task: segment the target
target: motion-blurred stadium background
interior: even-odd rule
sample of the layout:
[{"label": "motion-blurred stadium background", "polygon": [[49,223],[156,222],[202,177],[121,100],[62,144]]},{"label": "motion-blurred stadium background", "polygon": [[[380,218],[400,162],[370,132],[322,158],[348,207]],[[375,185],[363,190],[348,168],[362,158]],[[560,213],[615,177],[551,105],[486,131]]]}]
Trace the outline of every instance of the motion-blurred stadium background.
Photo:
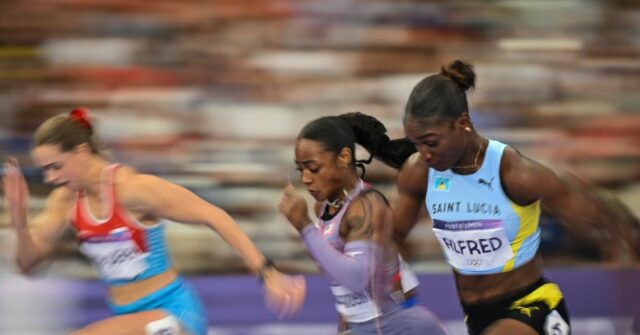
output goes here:
[{"label": "motion-blurred stadium background", "polygon": [[[420,79],[456,57],[475,64],[479,82],[470,97],[472,118],[481,134],[508,142],[525,154],[563,170],[571,171],[618,197],[638,217],[640,211],[640,2],[629,0],[412,1],[372,0],[240,0],[137,1],[126,0],[1,0],[0,9],[0,157],[18,156],[32,184],[32,210],[39,210],[49,189],[43,186],[29,158],[31,133],[44,119],[82,104],[93,109],[99,135],[112,158],[179,183],[228,211],[257,244],[286,271],[316,273],[316,269],[294,231],[276,211],[276,204],[286,178],[297,178],[293,164],[293,138],[304,123],[319,116],[358,111],[374,115],[386,124],[392,137],[402,137],[401,113],[409,92]],[[92,268],[79,257],[72,239],[60,250],[57,260],[33,281],[16,276],[11,264],[12,234],[3,206],[0,218],[0,334],[54,334],[103,316],[105,308]],[[591,240],[572,239],[549,216],[544,219],[542,249],[547,266],[570,284],[581,278],[575,299],[612,305],[600,311],[577,310],[579,334],[632,334],[631,318],[638,315],[639,270],[619,255],[610,255]],[[169,226],[168,240],[177,268],[206,287],[219,283],[213,295],[223,292],[230,277],[245,282],[243,265],[226,245],[207,229],[174,224]],[[430,287],[429,279],[442,286],[425,288],[427,304],[459,333],[462,329],[448,269],[426,221],[414,230],[402,252]],[[257,334],[331,333],[335,317],[327,290],[317,280],[318,300],[309,299],[301,317],[289,323],[303,327],[272,326],[275,322],[260,305],[248,328],[237,328],[243,318],[219,317],[222,310],[234,308],[220,301],[212,301],[212,334]],[[367,169],[367,179],[393,198],[395,171],[376,162]],[[589,300],[591,280],[602,291],[602,297]],[[448,288],[442,302],[428,295]],[[256,293],[247,304],[260,304],[257,288],[249,281]],[[323,317],[307,317],[316,305]],[[623,291],[621,282],[633,285]]]}]

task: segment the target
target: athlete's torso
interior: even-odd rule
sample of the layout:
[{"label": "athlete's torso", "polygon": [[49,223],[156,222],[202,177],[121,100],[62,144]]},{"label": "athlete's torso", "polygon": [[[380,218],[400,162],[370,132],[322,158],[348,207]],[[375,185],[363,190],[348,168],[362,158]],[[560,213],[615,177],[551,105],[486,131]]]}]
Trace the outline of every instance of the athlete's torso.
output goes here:
[{"label": "athlete's torso", "polygon": [[538,225],[540,211],[539,200],[528,206],[521,206],[511,201],[504,191],[501,183],[500,172],[501,159],[506,145],[490,139],[482,165],[475,173],[467,175],[456,174],[450,170],[438,171],[430,168],[426,196],[426,205],[433,222],[434,231],[451,266],[459,273],[465,275],[486,275],[512,271],[528,263],[536,255],[540,238],[540,231]]},{"label": "athlete's torso", "polygon": [[[387,261],[376,268],[380,272],[373,275],[378,281],[377,285],[386,287],[381,293],[380,288],[376,289],[376,299],[372,298],[372,282],[361,292],[354,292],[341,285],[333,278],[326,274],[326,276],[330,283],[332,292],[336,300],[336,308],[343,318],[349,322],[363,322],[371,320],[379,316],[386,311],[398,308],[398,303],[393,300],[393,277],[398,275],[399,267],[399,261],[396,256],[392,261]],[[345,244],[340,234],[340,226],[344,216],[352,200],[362,193],[371,189],[369,185],[358,179],[356,187],[347,198],[345,202],[338,212],[330,216],[325,213],[328,207],[326,202],[321,205],[319,215],[318,226],[324,238],[337,250],[343,253]]]},{"label": "athlete's torso", "polygon": [[119,203],[116,193],[114,178],[119,165],[115,164],[106,167],[103,173],[102,188],[102,200],[106,205],[108,215],[101,219],[95,217],[91,211],[88,198],[82,191],[78,192],[77,200],[73,212],[72,224],[76,230],[81,252],[86,256],[96,265],[100,278],[110,286],[117,286],[139,282],[163,273],[171,268],[171,263],[167,252],[164,229],[165,225],[161,223],[151,226],[146,226],[141,223]]}]

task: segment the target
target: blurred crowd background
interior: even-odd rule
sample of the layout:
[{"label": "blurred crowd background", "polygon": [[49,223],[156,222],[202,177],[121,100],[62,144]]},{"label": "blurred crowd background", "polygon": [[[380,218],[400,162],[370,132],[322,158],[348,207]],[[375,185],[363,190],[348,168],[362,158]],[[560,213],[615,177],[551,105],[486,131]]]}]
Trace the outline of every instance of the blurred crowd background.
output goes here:
[{"label": "blurred crowd background", "polygon": [[[320,116],[359,111],[375,116],[385,123],[392,138],[403,136],[401,114],[410,90],[420,79],[457,57],[474,63],[478,76],[477,89],[470,94],[471,117],[481,134],[510,143],[525,154],[563,171],[569,171],[620,199],[636,217],[640,211],[640,2],[629,0],[442,1],[380,0],[86,0],[1,0],[0,9],[0,157],[18,156],[32,187],[32,209],[37,212],[50,189],[44,186],[29,157],[32,132],[44,119],[82,105],[92,109],[98,134],[112,159],[182,184],[230,213],[257,244],[285,270],[309,272],[317,271],[294,231],[277,212],[276,204],[287,179],[297,180],[293,162],[293,140],[304,123]],[[168,239],[177,268],[189,274],[234,273],[246,271],[231,250],[214,234],[201,227],[170,225]],[[542,247],[548,266],[573,266],[617,263],[589,241],[570,239],[551,217],[544,217]],[[426,219],[412,234],[402,252],[418,272],[448,271]],[[95,273],[79,256],[71,238],[47,272],[91,279]],[[367,170],[367,179],[393,198],[396,171],[375,162]],[[11,234],[4,206],[0,215],[0,250],[3,256],[11,254]],[[369,157],[364,150],[357,151],[359,158]]]}]

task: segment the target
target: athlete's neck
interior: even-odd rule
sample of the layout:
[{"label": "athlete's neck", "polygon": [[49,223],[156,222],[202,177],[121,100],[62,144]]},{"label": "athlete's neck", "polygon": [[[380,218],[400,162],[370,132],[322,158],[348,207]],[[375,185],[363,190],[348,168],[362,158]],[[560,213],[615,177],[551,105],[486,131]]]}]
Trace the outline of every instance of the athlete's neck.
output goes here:
[{"label": "athlete's neck", "polygon": [[334,195],[327,198],[327,202],[329,203],[330,207],[338,209],[341,208],[344,203],[350,195],[355,188],[357,184],[358,180],[356,174],[349,176],[349,177],[342,186],[336,191]]},{"label": "athlete's neck", "polygon": [[464,152],[459,160],[450,169],[455,173],[464,175],[473,173],[479,170],[482,165],[488,144],[488,140],[474,131],[470,136]]},{"label": "athlete's neck", "polygon": [[106,167],[111,164],[109,162],[100,157],[96,156],[87,162],[86,171],[80,183],[81,187],[80,188],[85,192],[87,196],[99,196],[101,192],[102,188],[102,182],[103,172]]}]

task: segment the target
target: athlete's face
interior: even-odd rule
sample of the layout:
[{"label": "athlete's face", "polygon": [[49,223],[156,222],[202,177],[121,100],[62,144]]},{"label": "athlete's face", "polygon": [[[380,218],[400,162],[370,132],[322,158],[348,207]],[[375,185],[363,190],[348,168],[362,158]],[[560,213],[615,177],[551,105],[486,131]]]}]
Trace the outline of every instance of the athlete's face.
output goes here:
[{"label": "athlete's face", "polygon": [[327,199],[335,199],[340,196],[344,186],[345,174],[348,170],[345,163],[345,159],[341,159],[334,153],[329,151],[319,142],[313,140],[301,139],[296,142],[295,153],[295,162],[297,170],[300,171],[300,180],[305,186],[311,195],[318,201],[323,201]]},{"label": "athlete's face", "polygon": [[442,121],[414,118],[409,115],[405,119],[404,126],[405,136],[414,144],[422,159],[431,167],[439,171],[443,171],[452,168],[460,159],[464,151],[465,137],[468,133],[465,129],[468,125],[468,121],[460,122],[463,121],[459,119],[448,121],[449,120]]},{"label": "athlete's face", "polygon": [[86,152],[82,148],[78,147],[72,151],[66,152],[61,151],[60,147],[56,145],[50,145],[46,144],[35,147],[32,151],[32,158],[36,165],[43,169],[44,182],[56,187],[63,186],[73,189],[79,189],[79,182],[84,171],[87,167]]}]

